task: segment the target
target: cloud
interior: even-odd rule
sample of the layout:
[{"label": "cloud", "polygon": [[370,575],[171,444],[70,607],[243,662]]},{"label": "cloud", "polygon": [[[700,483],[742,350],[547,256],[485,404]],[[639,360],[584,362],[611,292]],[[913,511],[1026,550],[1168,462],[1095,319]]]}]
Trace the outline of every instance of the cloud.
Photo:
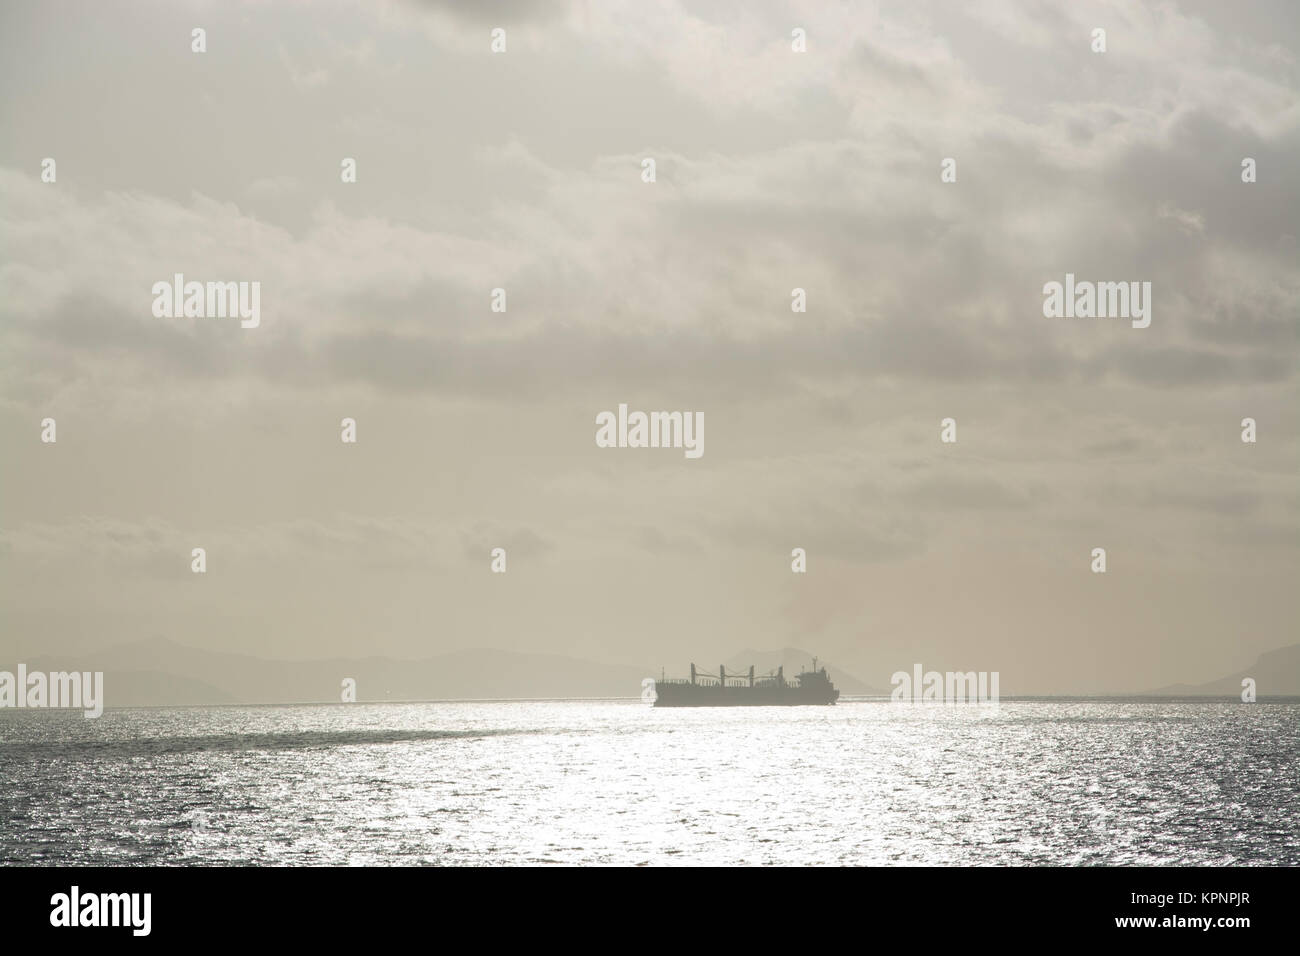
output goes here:
[{"label": "cloud", "polygon": [[[147,623],[227,641],[352,652],[356,641],[521,642],[564,653],[687,654],[704,633],[745,633],[779,647],[806,625],[849,662],[881,634],[1034,654],[1046,627],[1098,605],[1084,556],[1100,541],[1142,613],[1089,634],[1089,660],[1166,640],[1195,657],[1245,614],[1262,642],[1295,618],[1300,287],[1300,170],[1294,5],[981,3],[805,4],[736,3],[367,3],[209,8],[209,54],[188,53],[185,25],[151,4],[92,5],[6,9],[0,42],[0,218],[0,434],[7,460],[0,518],[7,629],[134,632]],[[619,404],[704,411],[708,438],[703,459],[595,448],[593,415]],[[1070,272],[1083,279],[1152,282],[1153,323],[1042,317],[1042,286]],[[151,286],[180,272],[190,279],[261,282],[262,323],[153,317]],[[528,572],[492,578],[486,554],[499,545]],[[198,585],[187,570],[189,547],[208,546],[213,573]],[[810,550],[808,578],[788,573],[792,547]],[[358,445],[337,441],[343,415],[360,421]],[[59,418],[58,445],[37,441],[44,416]],[[508,29],[509,53],[490,53],[488,30]],[[957,419],[959,443],[939,444],[939,421]],[[58,157],[58,183],[39,182],[43,156]],[[1244,416],[1260,421],[1256,446],[1238,440]],[[1108,53],[1088,49],[1095,25],[1108,29]],[[340,182],[341,158],[357,158],[357,183]],[[1240,182],[1244,156],[1258,160],[1259,182]],[[939,182],[944,157],[957,160],[957,183]],[[658,182],[639,180],[644,157],[657,159]],[[492,289],[507,289],[508,312],[490,311]],[[808,53],[791,52],[794,27],[807,30]],[[808,312],[790,311],[794,287],[806,290]],[[934,602],[936,584],[966,599]]]}]

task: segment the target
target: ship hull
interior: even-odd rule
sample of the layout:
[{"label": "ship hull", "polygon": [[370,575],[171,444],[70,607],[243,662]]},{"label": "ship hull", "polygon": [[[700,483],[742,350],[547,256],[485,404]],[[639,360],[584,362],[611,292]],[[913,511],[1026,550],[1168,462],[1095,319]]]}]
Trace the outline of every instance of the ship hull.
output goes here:
[{"label": "ship hull", "polygon": [[730,686],[726,687],[689,684],[657,683],[654,707],[796,706],[805,705],[810,706],[835,704],[840,692],[832,688],[789,686]]}]

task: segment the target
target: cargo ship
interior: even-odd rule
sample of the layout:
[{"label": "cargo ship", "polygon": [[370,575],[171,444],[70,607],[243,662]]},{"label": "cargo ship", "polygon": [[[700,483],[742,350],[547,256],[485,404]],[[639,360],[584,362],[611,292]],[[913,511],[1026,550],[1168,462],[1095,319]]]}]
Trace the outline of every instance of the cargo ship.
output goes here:
[{"label": "cargo ship", "polygon": [[656,681],[654,707],[722,706],[777,706],[834,704],[841,694],[832,684],[824,667],[818,671],[814,658],[812,670],[802,672],[795,678],[787,680],[780,666],[776,672],[756,678],[753,665],[747,673],[729,673],[721,666],[716,674],[699,672],[692,662],[689,679],[663,679]]}]

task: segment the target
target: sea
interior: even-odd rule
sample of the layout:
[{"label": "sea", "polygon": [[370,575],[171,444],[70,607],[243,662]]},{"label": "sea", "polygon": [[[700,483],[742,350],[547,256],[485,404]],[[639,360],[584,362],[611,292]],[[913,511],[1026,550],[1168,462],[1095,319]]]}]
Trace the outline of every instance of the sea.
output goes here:
[{"label": "sea", "polygon": [[1300,701],[1003,700],[996,705],[918,705],[847,699],[832,707],[655,709],[639,701],[506,701],[106,710],[98,720],[67,711],[0,710],[0,863],[11,865],[1041,865],[1298,865],[1300,856],[1300,702]]}]

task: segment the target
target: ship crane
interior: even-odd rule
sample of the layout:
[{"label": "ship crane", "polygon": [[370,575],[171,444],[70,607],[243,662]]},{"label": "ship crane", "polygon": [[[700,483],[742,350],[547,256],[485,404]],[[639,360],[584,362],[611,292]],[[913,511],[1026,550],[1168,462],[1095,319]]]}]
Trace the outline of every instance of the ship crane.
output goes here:
[{"label": "ship crane", "polygon": [[[718,686],[726,687],[727,678],[740,679],[748,677],[751,687],[753,679],[753,670],[751,666],[749,674],[728,674],[724,666],[720,666],[718,673]],[[698,679],[702,678],[706,681],[712,681],[714,675],[710,674],[706,675],[697,671],[696,665],[692,662],[690,683],[693,685],[708,686],[707,684],[700,684]]]},{"label": "ship crane", "polygon": [[[755,686],[755,668],[752,664],[746,672],[732,673],[727,671],[725,665],[719,667],[718,676],[718,686],[727,687],[727,679],[738,680],[747,680],[747,686],[751,688]],[[713,677],[712,673],[706,674],[697,670],[696,665],[692,662],[690,684],[700,686],[710,686],[699,682],[701,678],[707,681],[712,681]],[[776,671],[770,671],[765,675],[759,676],[756,680],[763,681],[776,680],[778,684],[784,686],[783,666],[779,666]]]}]

